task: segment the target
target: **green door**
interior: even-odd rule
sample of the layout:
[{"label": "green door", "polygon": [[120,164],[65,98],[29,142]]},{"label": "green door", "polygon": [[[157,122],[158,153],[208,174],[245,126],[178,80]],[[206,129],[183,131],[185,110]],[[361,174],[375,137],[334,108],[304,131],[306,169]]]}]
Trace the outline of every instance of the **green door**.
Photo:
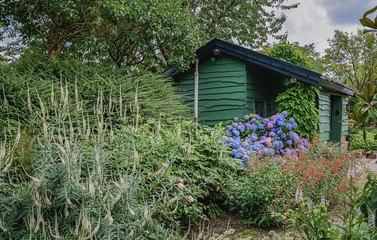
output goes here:
[{"label": "green door", "polygon": [[341,136],[342,124],[341,119],[342,121],[342,110],[343,112],[342,105],[342,98],[339,96],[331,95],[331,118],[330,137],[330,141],[335,142],[340,142],[341,140]]}]

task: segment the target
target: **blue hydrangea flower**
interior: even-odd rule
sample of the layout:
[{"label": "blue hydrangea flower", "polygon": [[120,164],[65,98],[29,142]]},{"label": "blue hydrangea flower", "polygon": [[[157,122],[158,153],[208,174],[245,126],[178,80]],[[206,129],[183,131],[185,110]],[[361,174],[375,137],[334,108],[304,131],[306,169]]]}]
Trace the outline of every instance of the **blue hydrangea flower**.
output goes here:
[{"label": "blue hydrangea flower", "polygon": [[253,133],[251,136],[251,140],[253,141],[257,141],[258,137],[256,133]]},{"label": "blue hydrangea flower", "polygon": [[293,123],[292,125],[293,129],[296,129],[297,127],[297,123]]},{"label": "blue hydrangea flower", "polygon": [[239,119],[240,118],[236,117],[235,116],[234,121],[238,121]]},{"label": "blue hydrangea flower", "polygon": [[291,124],[295,123],[295,120],[292,116],[289,120],[289,121]]},{"label": "blue hydrangea flower", "polygon": [[286,126],[287,130],[291,130],[292,128],[292,124],[291,123],[287,123]]},{"label": "blue hydrangea flower", "polygon": [[283,110],[281,114],[286,118],[288,116],[288,112],[284,110],[284,112]]},{"label": "blue hydrangea flower", "polygon": [[201,126],[199,126],[199,130],[202,130],[204,128]]},{"label": "blue hydrangea flower", "polygon": [[277,123],[280,127],[284,127],[285,125],[284,121],[282,120],[278,120]]},{"label": "blue hydrangea flower", "polygon": [[271,129],[272,127],[273,129],[273,123],[272,122],[268,122],[267,125],[267,127]]},{"label": "blue hydrangea flower", "polygon": [[250,130],[255,131],[257,128],[257,126],[255,125],[251,125],[251,126]]},{"label": "blue hydrangea flower", "polygon": [[242,142],[241,145],[242,148],[246,149],[250,146],[249,145],[246,141],[244,142]]},{"label": "blue hydrangea flower", "polygon": [[237,149],[233,149],[230,153],[230,155],[234,157],[238,152]]},{"label": "blue hydrangea flower", "polygon": [[229,131],[227,132],[229,136],[233,136],[233,132],[231,131]]},{"label": "blue hydrangea flower", "polygon": [[264,118],[262,121],[263,124],[267,124],[269,121],[269,119],[268,118]]},{"label": "blue hydrangea flower", "polygon": [[227,128],[228,131],[230,131],[234,128],[230,125],[228,125]]},{"label": "blue hydrangea flower", "polygon": [[252,118],[250,122],[253,123],[256,121],[256,118]]},{"label": "blue hydrangea flower", "polygon": [[247,130],[250,130],[251,129],[251,125],[248,121],[245,125]]},{"label": "blue hydrangea flower", "polygon": [[264,129],[264,124],[259,124],[258,127],[261,131],[262,130]]},{"label": "blue hydrangea flower", "polygon": [[239,159],[241,158],[241,155],[237,152],[234,157],[234,158]]},{"label": "blue hydrangea flower", "polygon": [[285,139],[287,137],[285,136],[287,135],[283,134],[281,136],[282,139]]},{"label": "blue hydrangea flower", "polygon": [[243,118],[246,120],[248,120],[250,118],[249,115],[245,115]]},{"label": "blue hydrangea flower", "polygon": [[266,136],[262,136],[261,139],[261,140],[265,140],[267,137]]},{"label": "blue hydrangea flower", "polygon": [[240,134],[241,133],[237,130],[233,130],[233,134],[236,136],[239,136]]},{"label": "blue hydrangea flower", "polygon": [[226,136],[224,136],[222,137],[223,141],[229,141],[229,138]]},{"label": "blue hydrangea flower", "polygon": [[233,149],[237,149],[239,146],[239,142],[234,140],[232,141],[231,142],[231,146]]},{"label": "blue hydrangea flower", "polygon": [[272,144],[274,148],[279,148],[279,142],[278,141],[274,141]]},{"label": "blue hydrangea flower", "polygon": [[236,128],[238,125],[238,123],[233,123],[233,127]]}]

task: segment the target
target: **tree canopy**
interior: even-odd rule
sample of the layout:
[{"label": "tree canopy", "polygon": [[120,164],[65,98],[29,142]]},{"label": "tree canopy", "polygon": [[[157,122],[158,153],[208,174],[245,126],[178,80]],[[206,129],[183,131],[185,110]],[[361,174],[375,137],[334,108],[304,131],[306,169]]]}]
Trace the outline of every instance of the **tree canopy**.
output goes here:
[{"label": "tree canopy", "polygon": [[49,59],[55,59],[62,54],[78,57],[86,61],[91,61],[112,63],[117,67],[128,66],[159,71],[171,65],[179,70],[184,70],[194,58],[194,51],[200,46],[213,38],[219,38],[249,47],[258,47],[267,41],[270,36],[278,38],[283,36],[278,34],[281,29],[286,17],[283,13],[277,14],[276,10],[282,11],[297,7],[298,4],[287,5],[285,0],[267,0],[263,1],[241,0],[234,1],[222,0],[217,1],[177,0],[81,0],[74,1],[47,0],[9,0],[0,2],[0,23],[3,28],[0,37],[21,38],[23,46],[39,46],[44,49]]},{"label": "tree canopy", "polygon": [[208,39],[219,38],[249,47],[256,47],[264,45],[270,35],[276,38],[285,36],[277,33],[282,29],[282,25],[285,21],[286,17],[283,13],[277,14],[275,10],[287,10],[298,7],[298,3],[289,5],[285,5],[286,0],[267,0],[263,1],[243,0],[232,1],[226,0],[210,0],[206,1],[190,0],[184,0],[185,4],[197,21],[198,26],[203,34]]},{"label": "tree canopy", "polygon": [[356,34],[344,32],[336,30],[333,38],[329,39],[329,43],[330,47],[325,50],[326,54],[324,59],[327,64],[327,71],[339,77],[341,81],[353,87],[362,90],[368,83],[373,84],[377,84],[377,36],[372,33],[364,33],[360,29]]}]

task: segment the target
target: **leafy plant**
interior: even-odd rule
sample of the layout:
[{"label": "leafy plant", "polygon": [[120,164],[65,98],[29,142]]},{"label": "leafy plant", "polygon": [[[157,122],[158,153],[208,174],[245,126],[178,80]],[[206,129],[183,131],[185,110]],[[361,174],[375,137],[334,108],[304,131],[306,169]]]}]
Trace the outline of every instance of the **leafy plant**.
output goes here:
[{"label": "leafy plant", "polygon": [[[285,111],[296,120],[298,127],[295,131],[300,135],[305,137],[309,136],[312,138],[316,137],[318,127],[320,120],[318,109],[316,105],[319,92],[318,88],[314,86],[311,86],[300,81],[292,83],[287,79],[284,83],[287,89],[276,97],[276,101],[278,102],[277,111],[281,112]],[[266,54],[280,59],[303,67],[310,68],[315,65],[313,60],[297,47],[287,44],[280,44],[275,46],[271,49],[267,49],[265,52]]]},{"label": "leafy plant", "polygon": [[286,79],[285,85],[288,87],[287,90],[279,94],[276,99],[279,103],[277,109],[279,111],[287,110],[288,114],[295,118],[298,126],[296,130],[297,133],[303,136],[308,136],[313,137],[317,135],[317,131],[320,120],[318,109],[316,107],[316,100],[319,93],[319,89],[313,86],[309,86],[304,83],[298,82],[294,84],[290,83],[290,81]]},{"label": "leafy plant", "polygon": [[344,188],[346,178],[348,171],[354,164],[354,155],[347,152],[339,153],[339,148],[315,142],[306,149],[302,149],[289,155],[276,156],[268,155],[261,159],[255,159],[250,161],[244,173],[226,184],[225,192],[227,196],[226,203],[232,211],[236,211],[246,218],[245,222],[249,224],[257,224],[264,227],[275,226],[281,226],[285,224],[287,219],[287,212],[295,208],[299,201],[297,194],[304,198],[310,198],[315,203],[324,198],[333,203],[337,200],[336,193]]},{"label": "leafy plant", "polygon": [[377,150],[377,140],[374,139],[374,137],[377,133],[377,131],[375,130],[371,130],[366,132],[366,142],[364,139],[362,130],[358,130],[350,136],[349,141],[349,145],[354,149],[362,149],[366,151],[373,150]]},{"label": "leafy plant", "polygon": [[[364,88],[362,92],[358,93],[359,92],[355,92],[355,96],[363,102],[363,105],[361,106],[357,109],[355,109],[351,112],[346,112],[346,113],[350,119],[354,120],[355,124],[354,122],[353,128],[361,128],[363,132],[363,137],[365,144],[367,140],[366,127],[367,129],[367,121],[366,123],[367,118],[370,113],[371,110],[373,109],[377,110],[377,87],[374,87],[368,83],[366,87]],[[374,137],[375,140],[377,140],[377,133]]]},{"label": "leafy plant", "polygon": [[368,240],[375,239],[376,235],[374,226],[369,227],[363,216],[360,216],[358,212],[362,203],[359,191],[352,181],[354,181],[351,177],[349,192],[342,191],[338,195],[345,207],[342,211],[336,211],[335,214],[341,221],[342,225],[334,225],[332,220],[329,218],[330,212],[328,211],[329,205],[324,203],[312,205],[310,201],[306,202],[300,203],[296,211],[292,212],[289,221],[290,221],[290,225],[299,235],[300,239],[308,240],[321,239],[340,239],[349,240],[353,239]]}]

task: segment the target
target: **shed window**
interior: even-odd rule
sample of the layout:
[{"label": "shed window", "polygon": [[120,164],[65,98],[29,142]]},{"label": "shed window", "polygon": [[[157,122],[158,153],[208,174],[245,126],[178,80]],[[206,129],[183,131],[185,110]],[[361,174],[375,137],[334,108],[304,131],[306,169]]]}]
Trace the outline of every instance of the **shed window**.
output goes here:
[{"label": "shed window", "polygon": [[254,104],[255,114],[257,114],[261,116],[265,115],[264,114],[264,102],[262,101],[254,101]]},{"label": "shed window", "polygon": [[346,104],[346,111],[349,112],[350,112],[350,104]]}]

